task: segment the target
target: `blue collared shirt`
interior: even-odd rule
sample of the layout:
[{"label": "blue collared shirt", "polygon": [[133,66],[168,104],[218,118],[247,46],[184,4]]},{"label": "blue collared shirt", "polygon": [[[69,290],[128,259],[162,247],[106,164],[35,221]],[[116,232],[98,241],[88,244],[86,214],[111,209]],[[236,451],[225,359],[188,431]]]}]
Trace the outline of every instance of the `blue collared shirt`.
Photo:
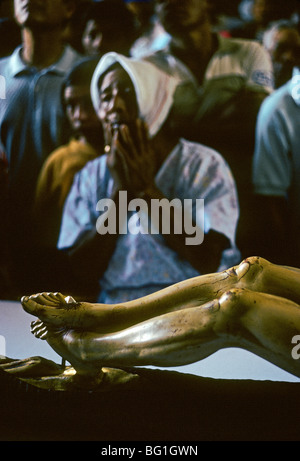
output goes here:
[{"label": "blue collared shirt", "polygon": [[37,170],[47,155],[65,140],[64,133],[64,116],[60,101],[60,90],[62,81],[65,75],[80,57],[74,50],[67,46],[59,60],[47,68],[39,70],[26,65],[21,58],[21,47],[17,48],[11,56],[0,60],[0,75],[5,78],[6,97],[0,101],[0,140],[9,162],[11,182],[13,181],[22,169],[22,174],[33,173],[32,169]]},{"label": "blue collared shirt", "polygon": [[295,68],[292,79],[272,93],[263,103],[258,116],[256,132],[256,143],[253,161],[253,181],[255,193],[264,196],[274,196],[286,198],[290,212],[289,229],[290,233],[286,241],[293,241],[293,249],[294,255],[300,262],[300,243],[299,239],[300,225],[300,69]]}]

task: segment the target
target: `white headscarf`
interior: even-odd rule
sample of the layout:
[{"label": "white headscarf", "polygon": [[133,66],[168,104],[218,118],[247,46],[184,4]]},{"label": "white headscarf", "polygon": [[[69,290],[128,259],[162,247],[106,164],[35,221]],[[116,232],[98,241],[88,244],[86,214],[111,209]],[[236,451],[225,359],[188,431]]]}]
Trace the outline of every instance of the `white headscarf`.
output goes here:
[{"label": "white headscarf", "polygon": [[179,79],[167,74],[156,67],[155,65],[145,61],[129,58],[114,52],[109,52],[102,57],[97,66],[94,73],[91,84],[91,96],[94,107],[97,112],[100,101],[98,85],[99,80],[106,70],[115,63],[119,63],[128,74],[132,81],[135,89],[140,116],[146,123],[148,127],[150,137],[152,137],[159,131],[166,119],[172,106],[175,91],[179,83]]}]

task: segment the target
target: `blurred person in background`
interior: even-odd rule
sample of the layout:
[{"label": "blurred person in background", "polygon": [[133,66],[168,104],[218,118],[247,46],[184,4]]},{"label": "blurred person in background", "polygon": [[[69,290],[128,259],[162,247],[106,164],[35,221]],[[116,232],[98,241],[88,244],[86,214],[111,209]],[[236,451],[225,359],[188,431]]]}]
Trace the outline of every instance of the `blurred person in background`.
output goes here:
[{"label": "blurred person in background", "polygon": [[245,21],[243,25],[230,30],[231,37],[250,39],[254,39],[262,42],[264,32],[272,22],[284,19],[290,19],[296,10],[297,0],[290,0],[286,1],[282,0],[253,0],[252,5],[249,9],[252,19],[248,21]]},{"label": "blurred person in background", "polygon": [[87,162],[104,153],[103,130],[92,103],[90,93],[90,87],[92,76],[98,62],[96,58],[86,58],[79,62],[68,74],[63,83],[61,93],[62,105],[69,121],[72,133],[69,142],[59,147],[52,153],[48,157],[44,163],[38,178],[36,192],[34,211],[36,242],[42,247],[42,251],[55,249],[59,233],[64,203],[71,187],[75,175]]},{"label": "blurred person in background", "polygon": [[270,54],[272,60],[274,72],[274,87],[278,88],[291,79],[294,67],[295,67],[300,55],[300,33],[296,26],[293,22],[286,20],[281,20],[275,23],[272,23],[270,27],[266,30],[263,36],[263,44],[264,46]]},{"label": "blurred person in background", "polygon": [[37,178],[44,161],[51,152],[69,138],[68,124],[60,102],[60,90],[64,76],[80,57],[78,53],[64,43],[63,35],[66,25],[76,9],[77,0],[46,0],[42,2],[35,0],[14,0],[15,19],[21,30],[22,41],[12,54],[0,60],[0,75],[5,79],[6,91],[6,98],[0,100],[0,142],[1,150],[5,154],[8,167],[8,187],[6,196],[8,213],[8,230],[5,240],[11,259],[11,277],[17,293],[31,284],[29,255],[33,253],[35,247],[31,225],[31,213]]},{"label": "blurred person in background", "polygon": [[[206,0],[156,0],[156,13],[164,28],[171,35],[171,40],[167,47],[144,58],[155,64],[163,70],[184,79],[196,88],[198,97],[191,100],[195,110],[194,114],[184,128],[186,137],[214,148],[224,156],[232,171],[238,188],[240,207],[240,220],[238,230],[237,242],[243,256],[248,256],[247,248],[249,228],[252,222],[251,212],[252,191],[251,168],[254,146],[256,117],[262,101],[273,91],[273,69],[270,56],[263,46],[255,41],[228,38],[222,37],[213,31],[210,13],[210,2]],[[175,103],[180,113],[181,100],[178,99]],[[180,96],[186,101],[186,91]]]},{"label": "blurred person in background", "polygon": [[155,13],[155,0],[124,0],[127,7],[133,14],[136,20],[138,27],[138,36],[130,51],[130,55],[136,58],[141,58],[150,53],[164,48],[170,40],[169,34],[164,30]]},{"label": "blurred person in background", "polygon": [[129,55],[131,47],[138,36],[138,28],[133,13],[127,8],[125,3],[121,0],[104,0],[97,2],[92,2],[83,13],[84,19],[84,26],[81,40],[83,51],[86,56],[91,56],[100,57],[104,54],[110,51],[118,52],[125,55]]},{"label": "blurred person in background", "polygon": [[300,242],[299,238],[300,226],[300,94],[300,63],[298,54],[297,67],[294,68],[293,77],[269,96],[262,104],[257,120],[256,141],[253,163],[253,183],[256,200],[255,205],[256,214],[255,219],[257,231],[252,235],[253,245],[252,250],[264,257],[272,258],[275,263],[298,267],[300,260]]},{"label": "blurred person in background", "polygon": [[64,39],[65,43],[69,45],[80,54],[84,55],[84,50],[82,44],[82,36],[85,26],[85,15],[93,0],[78,0],[76,9],[74,13],[68,22],[64,30]]}]

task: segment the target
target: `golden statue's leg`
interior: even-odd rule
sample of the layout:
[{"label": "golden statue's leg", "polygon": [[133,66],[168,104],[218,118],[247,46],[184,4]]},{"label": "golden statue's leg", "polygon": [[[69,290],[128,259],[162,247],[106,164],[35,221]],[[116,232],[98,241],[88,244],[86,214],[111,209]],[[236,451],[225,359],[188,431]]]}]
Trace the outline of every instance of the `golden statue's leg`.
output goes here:
[{"label": "golden statue's leg", "polygon": [[187,364],[201,359],[209,355],[224,345],[214,333],[213,328],[215,321],[215,316],[219,309],[218,300],[206,304],[202,307],[195,307],[160,315],[120,331],[107,334],[100,334],[94,331],[86,331],[54,329],[43,324],[40,336],[37,332],[36,336],[46,340],[57,353],[68,360],[80,374],[90,369],[99,370],[100,366],[117,367],[151,365],[163,366],[167,367]]},{"label": "golden statue's leg", "polygon": [[292,338],[300,333],[300,305],[288,299],[277,296],[245,289],[232,289],[222,295],[219,301],[221,317],[220,315],[218,326],[218,334],[226,335],[234,341],[236,346],[246,349],[293,374],[300,377],[300,362],[292,358]]},{"label": "golden statue's leg", "polygon": [[42,293],[23,297],[21,301],[25,311],[39,318],[44,322],[56,326],[67,326],[73,328],[83,328],[96,327],[104,332],[115,331],[164,313],[202,304],[217,297],[219,293],[233,286],[237,280],[237,276],[233,268],[223,272],[205,275],[180,282],[150,295],[132,301],[114,305],[95,304],[84,302],[74,302],[68,303],[65,296],[59,293]]},{"label": "golden statue's leg", "polygon": [[300,365],[292,356],[292,338],[300,332],[300,308],[298,304],[284,298],[250,290],[233,288],[224,293],[217,299],[196,307],[191,307],[163,314],[119,331],[107,334],[101,334],[97,331],[83,331],[63,329],[43,328],[40,337],[44,337],[57,353],[64,357],[81,373],[96,373],[103,366],[115,367],[153,365],[166,367],[183,365],[199,361],[220,349],[232,346],[244,348],[260,356],[291,373],[300,377]]},{"label": "golden statue's leg", "polygon": [[239,281],[235,287],[246,288],[254,291],[272,294],[286,298],[300,304],[300,269],[277,265],[273,264],[261,257],[250,257],[241,262],[235,269],[237,273]]},{"label": "golden statue's leg", "polygon": [[82,302],[78,303],[73,300],[67,302],[66,297],[58,293],[44,293],[22,298],[22,304],[25,310],[31,314],[36,316],[49,325],[60,326],[77,329],[91,329],[102,334],[122,330],[133,325],[163,314],[202,305],[211,300],[219,298],[227,291],[234,288],[245,288],[249,290],[281,296],[294,301],[300,303],[300,270],[275,265],[259,257],[251,257],[243,261],[237,266],[223,272],[205,275],[183,281],[145,297],[121,304],[109,305],[88,303]]}]

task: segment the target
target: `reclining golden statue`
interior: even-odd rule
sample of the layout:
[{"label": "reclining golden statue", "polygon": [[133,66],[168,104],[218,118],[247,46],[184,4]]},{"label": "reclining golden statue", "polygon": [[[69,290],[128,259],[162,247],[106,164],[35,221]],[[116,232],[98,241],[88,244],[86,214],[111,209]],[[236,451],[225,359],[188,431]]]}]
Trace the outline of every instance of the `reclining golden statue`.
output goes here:
[{"label": "reclining golden statue", "polygon": [[265,359],[300,378],[300,355],[296,353],[300,332],[300,269],[275,265],[260,257],[251,257],[244,260],[240,264],[222,272],[209,274],[183,281],[145,297],[121,304],[109,305],[80,302],[59,293],[43,293],[23,297],[21,303],[26,312],[39,318],[32,323],[32,332],[37,338],[45,339],[54,350],[74,367],[78,375],[94,376],[101,372],[102,367],[126,367],[151,365],[165,367],[181,366],[202,360],[222,348],[237,347],[245,349]]}]

